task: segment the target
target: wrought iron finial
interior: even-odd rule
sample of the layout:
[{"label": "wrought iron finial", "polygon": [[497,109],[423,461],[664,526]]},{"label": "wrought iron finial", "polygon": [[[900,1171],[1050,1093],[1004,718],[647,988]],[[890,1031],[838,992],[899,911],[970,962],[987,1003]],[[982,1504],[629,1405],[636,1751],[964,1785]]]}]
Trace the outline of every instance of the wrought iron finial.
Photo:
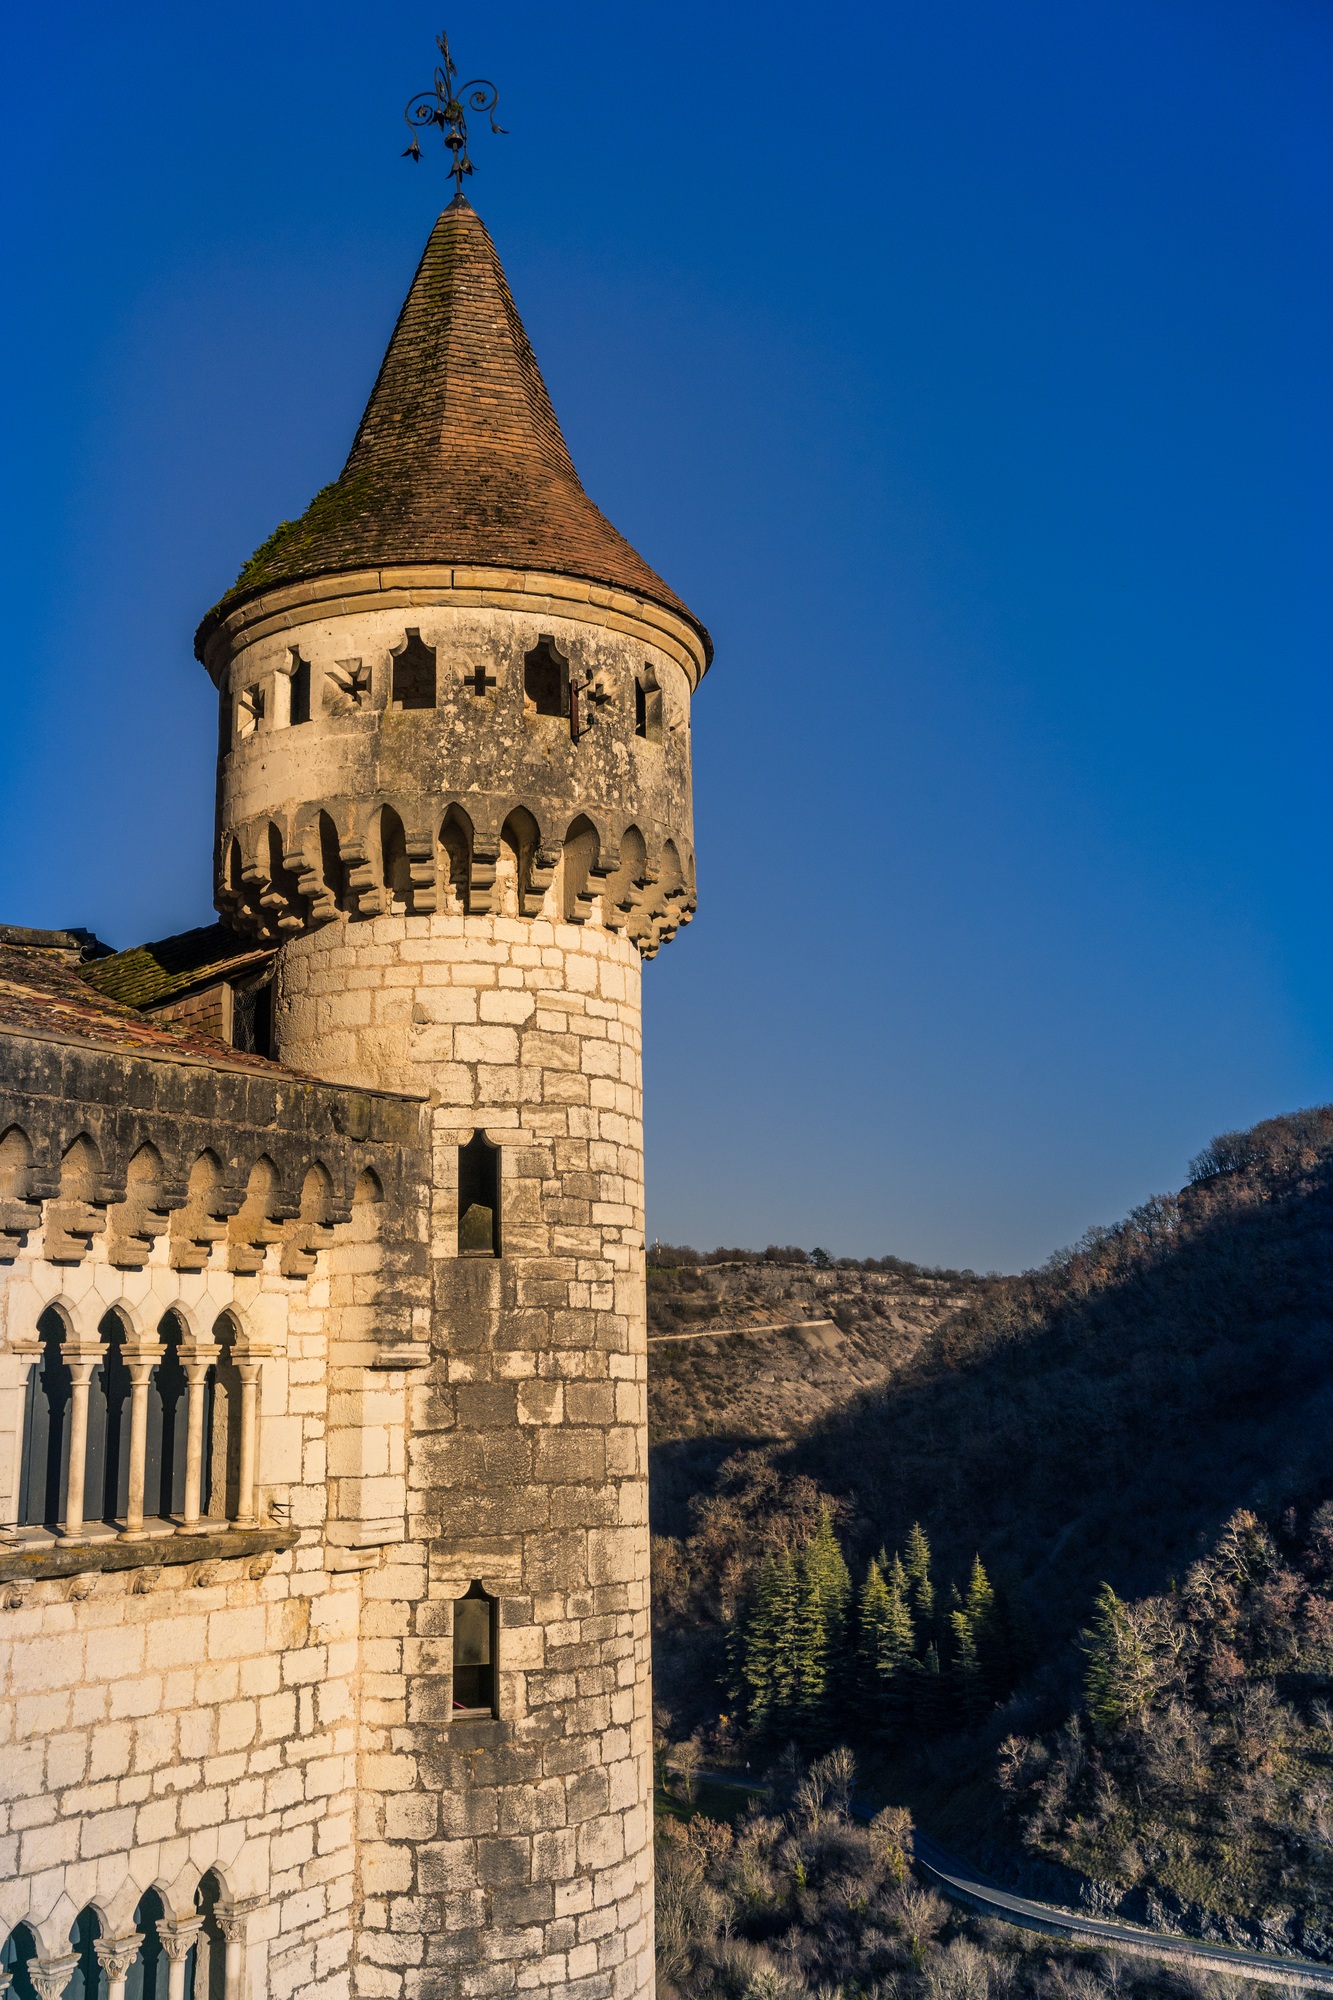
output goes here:
[{"label": "wrought iron finial", "polygon": [[422,154],[417,133],[428,126],[438,127],[453,158],[449,171],[461,195],[464,178],[475,171],[469,154],[465,106],[474,112],[489,112],[491,132],[504,134],[494,116],[498,98],[498,88],[487,79],[476,78],[461,86],[456,85],[457,68],[450,53],[446,32],[436,38],[443,62],[436,67],[432,88],[411,98],[403,115],[413,138],[402,156],[419,160]]}]

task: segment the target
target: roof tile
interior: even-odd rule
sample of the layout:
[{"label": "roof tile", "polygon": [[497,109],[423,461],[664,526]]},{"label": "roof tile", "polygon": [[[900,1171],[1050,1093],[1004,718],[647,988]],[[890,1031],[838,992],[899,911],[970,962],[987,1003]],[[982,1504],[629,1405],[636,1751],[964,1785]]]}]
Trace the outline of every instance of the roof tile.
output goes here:
[{"label": "roof tile", "polygon": [[250,596],[304,579],[383,565],[470,565],[553,572],[611,586],[676,611],[709,638],[697,619],[600,512],[582,488],[490,235],[461,193],[437,220],[400,316],[342,475],[316,495],[298,521],[282,524],[252,556],[232,589],[203,622],[195,643],[199,656],[221,617]]}]

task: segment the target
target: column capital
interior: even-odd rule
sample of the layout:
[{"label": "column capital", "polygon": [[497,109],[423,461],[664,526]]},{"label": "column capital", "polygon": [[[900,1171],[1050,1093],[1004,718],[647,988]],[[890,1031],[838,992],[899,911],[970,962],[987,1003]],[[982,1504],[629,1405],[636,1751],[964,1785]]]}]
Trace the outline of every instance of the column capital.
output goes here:
[{"label": "column capital", "polygon": [[29,1974],[41,2000],[60,2000],[68,1983],[79,1963],[79,1952],[71,1952],[53,1957],[37,1957],[29,1962]]},{"label": "column capital", "polygon": [[142,1934],[135,1930],[117,1937],[101,1938],[94,1941],[94,1952],[109,1982],[125,1980],[143,1941]]},{"label": "column capital", "polygon": [[204,1919],[201,1914],[175,1920],[171,1922],[159,1921],[157,1927],[158,1935],[167,1958],[174,1964],[183,1962],[202,1930]]}]

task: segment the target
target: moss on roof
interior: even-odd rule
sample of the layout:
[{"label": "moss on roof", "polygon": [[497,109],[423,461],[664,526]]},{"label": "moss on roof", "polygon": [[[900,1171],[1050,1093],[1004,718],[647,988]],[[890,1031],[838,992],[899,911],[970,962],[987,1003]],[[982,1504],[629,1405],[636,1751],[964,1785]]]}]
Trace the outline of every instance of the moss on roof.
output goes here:
[{"label": "moss on roof", "polygon": [[246,562],[236,582],[202,622],[196,640],[198,656],[227,612],[256,593],[311,578],[385,566],[454,565],[544,571],[602,584],[674,610],[694,625],[711,652],[706,632],[686,606],[601,513],[582,487],[492,241],[472,206],[461,195],[444,211],[431,234],[341,476],[318,492],[298,521],[283,521]]},{"label": "moss on roof", "polygon": [[273,946],[262,945],[220,922],[168,938],[120,952],[80,967],[80,975],[109,999],[143,1010],[258,965],[273,955]]}]

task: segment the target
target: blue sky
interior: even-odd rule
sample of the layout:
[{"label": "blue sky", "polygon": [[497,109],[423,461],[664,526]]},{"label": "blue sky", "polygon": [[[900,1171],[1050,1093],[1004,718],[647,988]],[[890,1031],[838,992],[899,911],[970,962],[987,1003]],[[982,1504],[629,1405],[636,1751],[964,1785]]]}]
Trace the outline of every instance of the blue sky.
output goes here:
[{"label": "blue sky", "polygon": [[[479,133],[471,195],[495,236],[587,488],[712,627],[718,659],[695,704],[700,915],[645,977],[650,1232],[699,1244],[784,1242],[1016,1269],[1169,1185],[1213,1132],[1333,1096],[1328,750],[1333,431],[1333,13],[1322,0],[884,0],[874,6],[522,4],[447,18],[463,68],[497,78],[506,138]],[[54,5],[7,18],[4,372],[6,620],[0,821],[8,921],[88,925],[119,946],[209,920],[215,706],[190,635],[252,547],[338,470],[424,238],[448,192],[439,166],[401,161],[403,101],[430,78],[437,12],[411,4]]]}]

